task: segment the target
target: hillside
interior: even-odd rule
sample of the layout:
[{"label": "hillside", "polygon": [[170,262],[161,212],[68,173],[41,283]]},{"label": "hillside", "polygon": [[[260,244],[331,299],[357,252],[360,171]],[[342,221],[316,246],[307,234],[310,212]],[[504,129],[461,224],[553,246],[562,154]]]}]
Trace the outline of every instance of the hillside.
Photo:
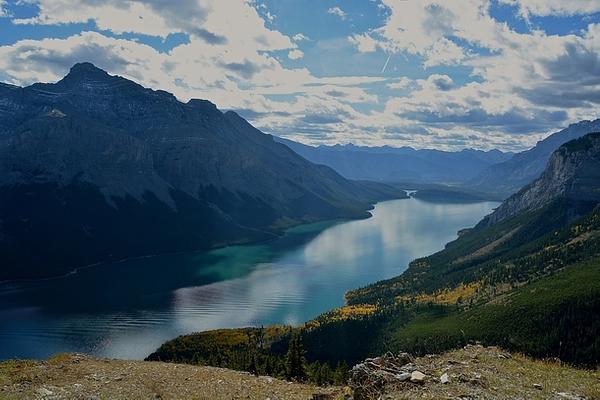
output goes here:
[{"label": "hillside", "polygon": [[50,276],[66,273],[79,266],[143,255],[210,248],[227,244],[272,239],[292,225],[323,219],[367,217],[372,203],[382,199],[406,196],[403,192],[385,185],[348,181],[326,166],[314,165],[252,126],[233,112],[222,113],[210,101],[193,99],[184,104],[167,92],[150,90],[124,78],[110,75],[89,63],[75,64],[63,79],[56,83],[37,83],[24,88],[0,84],[0,259],[3,265],[0,280]]},{"label": "hillside", "polygon": [[[0,397],[4,399],[39,399],[44,398],[61,399],[84,398],[117,399],[144,399],[148,398],[214,400],[224,399],[321,400],[362,399],[357,392],[358,385],[351,382],[349,388],[321,387],[285,382],[265,376],[255,377],[248,374],[223,369],[169,363],[96,359],[76,354],[62,354],[45,361],[6,361],[0,363]],[[597,383],[600,378],[599,371],[578,370],[553,361],[536,361],[520,355],[481,346],[467,346],[466,348],[435,356],[422,357],[414,360],[411,368],[423,372],[425,376],[424,384],[417,384],[392,377],[372,391],[375,399],[384,392],[388,399],[423,399],[459,398],[511,399],[516,398],[570,400],[599,398],[600,394]],[[445,373],[448,377],[449,383],[440,383],[440,377]]]},{"label": "hillside", "polygon": [[563,144],[592,132],[600,131],[600,118],[593,121],[581,121],[551,135],[537,143],[532,149],[518,153],[508,160],[492,165],[464,184],[466,188],[474,191],[494,194],[506,198],[539,177],[544,170],[551,154]]},{"label": "hillside", "polygon": [[348,179],[368,180],[392,183],[419,184],[419,185],[435,183],[440,184],[454,184],[461,183],[473,178],[479,173],[491,165],[508,160],[513,153],[505,153],[497,150],[483,151],[468,149],[456,152],[449,152],[427,149],[417,150],[409,147],[395,148],[387,146],[377,147],[368,147],[349,145],[322,146],[315,147],[276,137],[275,140],[284,144],[308,160],[317,164],[327,165]]},{"label": "hillside", "polygon": [[496,210],[482,221],[482,224],[495,224],[516,215],[521,212],[539,209],[556,197],[560,197],[575,202],[600,202],[600,192],[597,187],[600,180],[600,133],[591,133],[583,137],[574,140],[560,147],[550,158],[546,168],[539,179],[526,186],[509,198]]},{"label": "hillside", "polygon": [[[595,164],[600,153],[600,135],[593,134],[566,144],[556,151],[544,174],[532,187],[542,187],[551,181],[545,203],[523,208],[491,224],[483,222],[464,232],[440,252],[413,261],[402,275],[348,292],[346,306],[326,313],[290,331],[301,334],[308,363],[326,363],[332,368],[342,361],[352,365],[365,358],[389,351],[395,352],[406,351],[421,355],[446,351],[476,341],[542,358],[553,357],[580,366],[597,367],[600,363],[600,209],[597,197],[600,185]],[[218,365],[244,369],[243,355],[255,351],[253,343],[234,344],[222,333],[207,332],[182,337],[166,343],[151,357],[190,362],[214,362],[203,356],[215,350],[230,355],[220,360]],[[261,347],[259,353],[272,364],[285,355],[291,335],[282,332],[267,337],[267,346]],[[569,193],[589,193],[590,197],[574,198]],[[554,174],[566,165],[571,174]],[[502,212],[508,200],[495,212]]]}]

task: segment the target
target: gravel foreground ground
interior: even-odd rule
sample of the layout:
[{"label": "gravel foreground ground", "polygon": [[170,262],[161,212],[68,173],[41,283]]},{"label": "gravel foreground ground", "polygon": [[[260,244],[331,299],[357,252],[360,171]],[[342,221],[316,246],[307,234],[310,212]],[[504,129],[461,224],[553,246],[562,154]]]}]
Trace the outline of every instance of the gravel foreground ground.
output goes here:
[{"label": "gravel foreground ground", "polygon": [[[351,398],[349,388],[324,388],[287,382],[268,377],[255,377],[246,373],[217,368],[155,362],[98,359],[80,354],[59,354],[46,361],[13,360],[0,363],[0,399],[196,399],[200,400],[237,399],[283,400],[292,399],[338,400]],[[508,353],[494,347],[468,346],[463,349],[440,355],[417,358],[413,366],[426,376],[418,383],[407,381],[390,383],[378,397],[383,400],[402,399],[546,399],[567,400],[600,399],[600,371],[575,369],[553,361],[536,361],[520,355]]]},{"label": "gravel foreground ground", "polygon": [[184,399],[207,400],[226,399],[263,400],[268,399],[301,400],[312,399],[314,394],[331,394],[335,398],[340,390],[336,388],[320,388],[307,385],[290,383],[269,377],[256,377],[246,373],[217,368],[155,362],[97,359],[81,354],[60,354],[46,361],[17,360],[0,363],[0,399],[121,399],[125,400],[150,399]]}]

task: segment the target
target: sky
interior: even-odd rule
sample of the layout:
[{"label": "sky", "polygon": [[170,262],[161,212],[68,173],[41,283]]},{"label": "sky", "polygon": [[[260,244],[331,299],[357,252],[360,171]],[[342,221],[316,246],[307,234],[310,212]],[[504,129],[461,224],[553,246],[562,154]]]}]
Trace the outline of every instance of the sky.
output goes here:
[{"label": "sky", "polygon": [[234,110],[265,132],[310,144],[345,144],[407,146],[453,150],[469,148],[519,151],[530,147],[550,133],[580,120],[597,118],[600,101],[600,0],[348,0],[344,1],[324,0],[0,0],[0,81],[22,86],[37,82],[57,82],[77,62],[90,62],[114,75],[121,75],[150,88],[170,91],[183,102],[195,97],[210,100],[223,110]]}]

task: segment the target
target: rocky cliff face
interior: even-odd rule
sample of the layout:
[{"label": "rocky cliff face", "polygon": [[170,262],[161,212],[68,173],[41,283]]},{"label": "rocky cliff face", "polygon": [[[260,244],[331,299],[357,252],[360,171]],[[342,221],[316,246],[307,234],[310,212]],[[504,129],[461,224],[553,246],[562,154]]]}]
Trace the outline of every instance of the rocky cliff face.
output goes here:
[{"label": "rocky cliff face", "polygon": [[148,89],[121,77],[112,76],[88,63],[76,64],[67,76],[55,84],[39,83],[23,88],[0,84],[0,259],[6,267],[0,274],[0,278],[45,275],[42,270],[63,271],[87,263],[159,252],[198,249],[229,243],[269,238],[290,224],[327,218],[364,217],[372,202],[401,194],[389,187],[368,185],[346,180],[329,168],[314,165],[252,126],[235,113],[223,113],[207,100],[179,101],[170,93]]},{"label": "rocky cliff face", "polygon": [[561,197],[581,202],[600,202],[600,133],[591,133],[585,136],[562,145],[559,149],[552,154],[545,169],[540,178],[525,187],[502,203],[500,207],[482,221],[483,225],[492,225],[516,215],[521,212],[538,209],[549,203],[554,199]]},{"label": "rocky cliff face", "polygon": [[600,131],[600,118],[593,121],[581,121],[551,135],[536,144],[534,148],[514,155],[511,159],[491,166],[465,184],[469,188],[476,191],[485,192],[507,197],[516,192],[521,188],[539,177],[543,171],[552,153],[563,144],[592,132]]}]

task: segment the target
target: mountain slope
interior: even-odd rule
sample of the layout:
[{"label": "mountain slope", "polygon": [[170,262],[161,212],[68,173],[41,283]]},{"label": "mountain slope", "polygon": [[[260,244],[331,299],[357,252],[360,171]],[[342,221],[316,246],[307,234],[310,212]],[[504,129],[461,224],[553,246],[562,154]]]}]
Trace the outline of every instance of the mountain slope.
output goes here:
[{"label": "mountain slope", "polygon": [[585,202],[600,202],[600,191],[597,185],[600,180],[600,133],[592,133],[567,143],[559,148],[549,159],[548,164],[541,177],[525,187],[502,203],[503,204],[490,215],[486,217],[482,224],[494,224],[525,211],[534,210],[542,207],[556,197],[560,197],[574,201]]},{"label": "mountain slope", "polygon": [[[553,155],[543,175],[529,187],[505,202],[493,213],[472,229],[466,230],[440,252],[412,261],[403,275],[348,292],[346,296],[347,306],[332,310],[297,328],[301,334],[309,362],[326,362],[334,367],[340,360],[351,364],[387,351],[423,354],[438,353],[476,341],[489,345],[497,345],[538,357],[557,357],[566,362],[593,367],[600,365],[600,197],[600,178],[598,164],[600,153],[600,134],[591,134],[564,144]],[[190,361],[186,356],[215,344],[216,335],[205,332],[179,338],[165,344],[157,352],[164,361],[170,357]],[[284,357],[289,335],[269,340],[268,352],[275,357]],[[244,353],[253,350],[225,345],[227,351]]]},{"label": "mountain slope", "polygon": [[342,145],[313,147],[282,138],[274,139],[286,145],[299,154],[312,162],[329,166],[348,179],[358,179],[396,183],[460,183],[472,178],[478,173],[493,164],[506,160],[511,157],[513,153],[505,153],[495,150],[485,152],[471,149],[466,149],[459,152],[447,152],[435,150],[416,150],[409,147],[395,148],[386,146],[380,147],[363,147],[351,145]]},{"label": "mountain slope", "polygon": [[0,279],[57,275],[86,264],[163,252],[202,249],[225,244],[270,239],[292,224],[321,219],[366,217],[373,202],[386,198],[404,196],[397,190],[386,186],[347,181],[329,168],[312,164],[231,112],[224,114],[208,101],[195,99],[183,104],[167,92],[150,90],[124,78],[112,76],[88,63],[76,64],[66,77],[54,84],[36,84],[23,88],[7,85],[0,85],[0,259],[3,263]]},{"label": "mountain slope", "polygon": [[477,191],[498,194],[506,198],[541,175],[552,153],[563,144],[571,140],[578,138],[591,132],[600,131],[600,118],[593,121],[581,121],[551,135],[539,142],[532,149],[516,154],[509,160],[495,164],[486,169],[465,184],[467,188]]}]

